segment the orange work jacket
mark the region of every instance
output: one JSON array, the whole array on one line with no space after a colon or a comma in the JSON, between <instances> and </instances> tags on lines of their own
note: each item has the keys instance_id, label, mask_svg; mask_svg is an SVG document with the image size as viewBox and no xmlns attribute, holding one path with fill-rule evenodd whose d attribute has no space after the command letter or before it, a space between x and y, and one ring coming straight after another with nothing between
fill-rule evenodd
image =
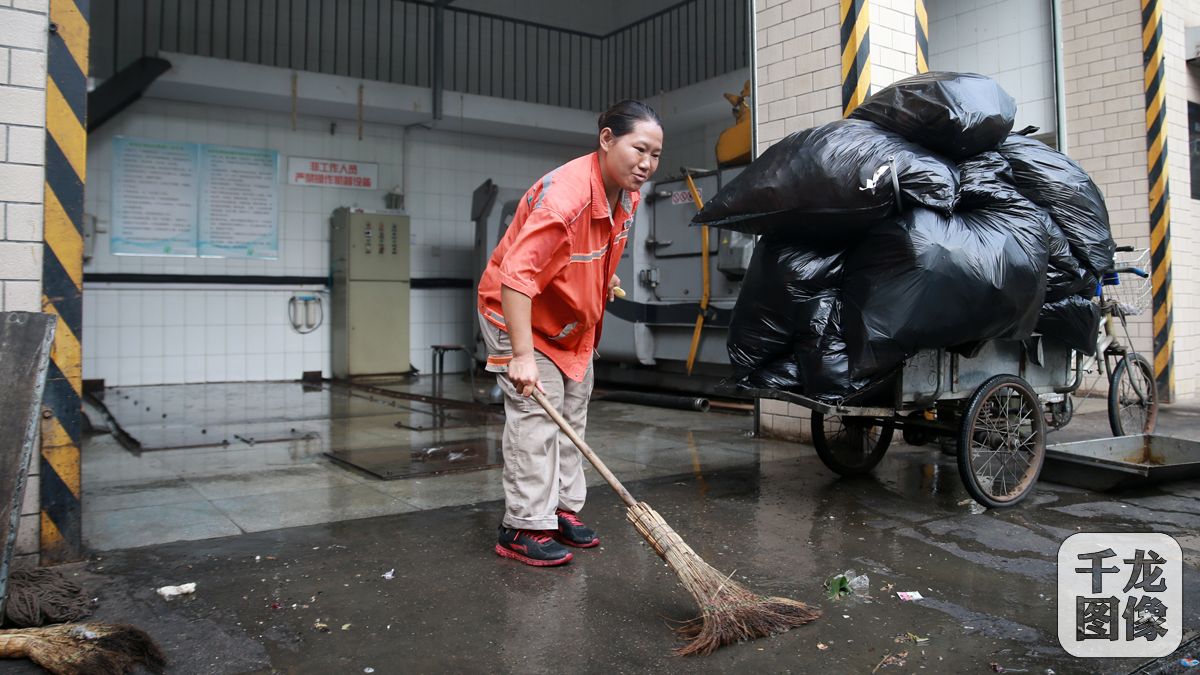
<instances>
[{"instance_id":1,"label":"orange work jacket","mask_svg":"<svg viewBox=\"0 0 1200 675\"><path fill-rule=\"evenodd\" d=\"M488 321L507 331L501 303L501 288L505 285L533 299L531 319L534 348L552 360L566 376L578 382L583 379L598 341L611 277L615 274L641 195L622 190L616 211L611 216L601 176L598 152L575 159L547 174L526 192L505 235L492 253L479 285L479 310Z\"/></svg>"}]
</instances>

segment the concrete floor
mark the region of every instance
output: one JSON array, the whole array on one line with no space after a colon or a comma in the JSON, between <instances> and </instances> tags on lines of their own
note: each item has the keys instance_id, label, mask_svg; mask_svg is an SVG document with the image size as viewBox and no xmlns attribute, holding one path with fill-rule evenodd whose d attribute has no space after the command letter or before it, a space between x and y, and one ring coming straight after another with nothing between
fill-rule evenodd
<instances>
[{"instance_id":1,"label":"concrete floor","mask_svg":"<svg viewBox=\"0 0 1200 675\"><path fill-rule=\"evenodd\" d=\"M1045 483L1018 509L987 512L968 502L950 455L897 443L871 478L843 481L824 468L808 446L747 437L750 418L594 402L588 439L635 495L653 505L705 560L762 593L790 596L820 606L823 619L789 633L686 660L673 657L669 622L694 616L690 597L625 520L623 506L606 487L593 489L584 516L599 532L604 543L562 568L532 569L490 553L502 507L495 470L385 484L331 464L320 456L316 441L134 455L100 438L85 448L87 539L103 552L73 568L99 602L97 617L142 625L162 643L177 673L647 672L651 671L869 673L889 654L908 652L903 665L882 665L877 673L982 673L995 671L1040 673L1135 672L1146 660L1078 660L1065 654L1056 638L1056 552L1063 538L1077 531L1162 531L1176 537L1185 551L1184 622L1193 634L1200 620L1200 480L1106 495ZM833 601L823 596L822 581L847 568L870 576L870 597ZM1200 439L1195 409L1166 410L1160 428L1171 435ZM353 417L363 442L396 443L387 415ZM1074 437L1104 435L1104 413L1082 412L1069 428ZM195 581L198 593L169 603L153 594L157 586ZM926 600L901 603L895 591L919 590ZM1173 672L1168 658L1136 672ZM34 672L28 665L0 664L0 672ZM902 642L910 632L930 639L923 645ZM204 514L206 524L194 527L187 514Z\"/></svg>"},{"instance_id":2,"label":"concrete floor","mask_svg":"<svg viewBox=\"0 0 1200 675\"><path fill-rule=\"evenodd\" d=\"M106 391L105 403L124 429L150 449L131 453L112 435L90 435L83 450L85 544L93 550L102 551L387 515L502 499L499 468L387 482L331 461L323 454L333 449L362 449L401 445L417 448L453 440L485 436L498 441L503 422L501 407L490 424L418 431L396 427L397 423L426 427L434 421L423 403L296 383L252 383L130 387ZM752 419L747 415L690 415L597 400L591 408L587 440L603 451L611 469L626 481L749 464L781 452L794 457L800 450L791 444L747 442ZM451 376L443 385L443 396L470 401L469 385ZM398 392L428 395L432 388L427 380L383 385ZM591 485L602 479L588 467Z\"/></svg>"}]
</instances>

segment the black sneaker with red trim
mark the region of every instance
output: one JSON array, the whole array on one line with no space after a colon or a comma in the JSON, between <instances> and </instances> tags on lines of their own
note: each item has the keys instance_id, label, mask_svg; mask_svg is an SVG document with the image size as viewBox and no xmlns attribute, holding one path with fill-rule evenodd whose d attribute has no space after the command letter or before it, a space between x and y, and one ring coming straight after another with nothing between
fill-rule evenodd
<instances>
[{"instance_id":1,"label":"black sneaker with red trim","mask_svg":"<svg viewBox=\"0 0 1200 675\"><path fill-rule=\"evenodd\" d=\"M556 511L558 519L558 530L555 536L558 541L567 545L582 548L588 548L598 546L600 541L592 529L588 528L579 518L576 513L559 507Z\"/></svg>"},{"instance_id":2,"label":"black sneaker with red trim","mask_svg":"<svg viewBox=\"0 0 1200 675\"><path fill-rule=\"evenodd\" d=\"M534 566L554 566L569 563L574 556L555 540L553 531L513 529L502 526L498 528L498 542L495 547L495 552L502 557L513 559Z\"/></svg>"}]
</instances>

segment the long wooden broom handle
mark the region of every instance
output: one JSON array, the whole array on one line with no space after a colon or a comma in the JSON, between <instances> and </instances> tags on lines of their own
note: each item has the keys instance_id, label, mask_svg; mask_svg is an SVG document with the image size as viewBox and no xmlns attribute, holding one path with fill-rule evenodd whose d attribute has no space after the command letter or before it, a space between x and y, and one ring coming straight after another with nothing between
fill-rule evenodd
<instances>
[{"instance_id":1,"label":"long wooden broom handle","mask_svg":"<svg viewBox=\"0 0 1200 675\"><path fill-rule=\"evenodd\" d=\"M633 507L637 502L622 484L555 408L542 392L535 387L532 396L596 469L627 506Z\"/></svg>"}]
</instances>

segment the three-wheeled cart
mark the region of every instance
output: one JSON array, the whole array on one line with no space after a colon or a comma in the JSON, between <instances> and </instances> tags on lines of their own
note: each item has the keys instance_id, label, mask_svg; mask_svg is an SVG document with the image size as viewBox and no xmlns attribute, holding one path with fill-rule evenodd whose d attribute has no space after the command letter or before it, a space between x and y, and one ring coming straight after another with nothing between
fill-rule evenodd
<instances>
[{"instance_id":1,"label":"three-wheeled cart","mask_svg":"<svg viewBox=\"0 0 1200 675\"><path fill-rule=\"evenodd\" d=\"M897 372L855 396L855 401L872 401L869 405L848 404L844 401L825 401L785 391L758 388L748 392L756 397L782 400L810 409L813 444L821 460L833 471L848 477L870 472L882 459L897 427L908 444L922 445L936 439L956 450L959 473L971 497L991 509L1015 505L1029 494L1045 462L1047 428L1060 429L1070 421L1073 409L1071 398L1089 374L1107 378L1109 423L1115 437L1153 432L1158 400L1153 371L1146 358L1128 348L1129 340L1125 317L1145 311L1149 298L1148 274L1144 270L1149 251L1119 246L1117 266L1106 275L1095 300L1103 317L1093 355L1080 354L1060 341L1037 335L1022 341L984 341L967 353L942 349L923 350L906 360ZM1124 342L1117 335L1118 321L1126 337Z\"/></svg>"}]
</instances>

